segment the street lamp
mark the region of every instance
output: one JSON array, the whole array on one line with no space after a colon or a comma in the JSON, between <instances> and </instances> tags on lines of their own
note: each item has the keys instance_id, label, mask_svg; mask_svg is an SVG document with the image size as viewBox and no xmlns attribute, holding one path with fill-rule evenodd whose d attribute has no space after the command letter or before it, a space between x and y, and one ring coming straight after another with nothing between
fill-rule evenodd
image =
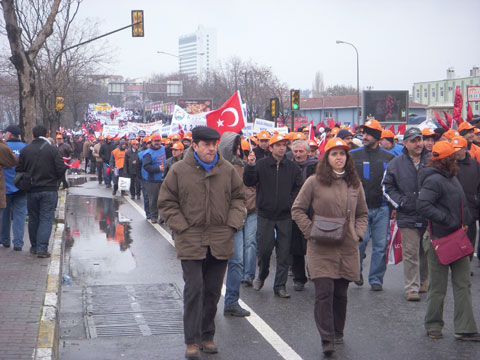
<instances>
[{"instance_id":1,"label":"street lamp","mask_svg":"<svg viewBox=\"0 0 480 360\"><path fill-rule=\"evenodd\" d=\"M359 92L359 56L357 48L351 43L339 40L336 40L336 43L339 44L346 44L351 46L355 49L356 53L357 67L357 105L358 117L357 122L358 120L358 125L360 125L360 111Z\"/></svg>"}]
</instances>

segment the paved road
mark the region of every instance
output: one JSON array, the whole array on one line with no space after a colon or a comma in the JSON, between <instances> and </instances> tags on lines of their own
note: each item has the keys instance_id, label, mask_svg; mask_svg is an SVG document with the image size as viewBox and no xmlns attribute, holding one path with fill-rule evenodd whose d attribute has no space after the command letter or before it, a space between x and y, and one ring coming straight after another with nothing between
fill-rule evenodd
<instances>
[{"instance_id":1,"label":"paved road","mask_svg":"<svg viewBox=\"0 0 480 360\"><path fill-rule=\"evenodd\" d=\"M130 201L119 196L112 197L111 192L93 181L82 184L79 179L79 186L70 188L66 223L71 233L67 236L66 269L72 277L71 287L64 284L62 293L60 359L182 359L184 351L183 336L181 332L181 291L183 287L180 265L172 246L158 230L144 219L143 214ZM383 292L371 292L368 286L359 287L352 285L349 291L349 303L344 345L337 346L336 359L479 359L480 345L460 342L453 339L453 302L450 288L445 305L445 338L437 341L426 338L423 326L426 295L422 295L421 303L411 303L404 300L402 264L388 268ZM205 359L322 359L320 339L313 320L313 285L308 283L304 292L294 292L291 279L286 289L292 294L292 299L280 299L273 296L273 280L270 276L261 292L256 292L249 288L242 288L241 298L256 314L248 319L223 317L223 297L218 305L216 341L221 349L218 355L201 355ZM476 318L480 325L480 269L475 262L472 288Z\"/></svg>"}]
</instances>

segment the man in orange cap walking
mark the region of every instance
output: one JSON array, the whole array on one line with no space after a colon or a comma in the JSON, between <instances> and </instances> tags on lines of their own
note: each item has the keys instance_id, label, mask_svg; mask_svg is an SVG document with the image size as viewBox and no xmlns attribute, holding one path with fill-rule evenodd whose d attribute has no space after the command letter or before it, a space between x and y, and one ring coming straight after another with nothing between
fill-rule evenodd
<instances>
[{"instance_id":1,"label":"man in orange cap walking","mask_svg":"<svg viewBox=\"0 0 480 360\"><path fill-rule=\"evenodd\" d=\"M462 136L467 140L468 144L468 150L472 158L479 162L480 162L480 147L476 146L473 142L475 136L474 131L475 127L471 125L471 124L467 122L462 122L458 128L458 133L459 131L460 136Z\"/></svg>"},{"instance_id":2,"label":"man in orange cap walking","mask_svg":"<svg viewBox=\"0 0 480 360\"><path fill-rule=\"evenodd\" d=\"M254 290L258 291L263 287L265 280L269 274L270 259L273 249L276 248L276 271L274 285L274 294L282 298L289 298L290 296L286 289L289 263L292 226L291 212L291 206L303 183L300 168L286 157L286 152L288 140L284 135L276 134L270 138L269 147L271 152L270 156L257 160L253 150L248 157L248 164L245 168L243 178L245 185L257 187L256 203L258 211L257 228L258 264L259 272L254 282Z\"/></svg>"},{"instance_id":3,"label":"man in orange cap walking","mask_svg":"<svg viewBox=\"0 0 480 360\"><path fill-rule=\"evenodd\" d=\"M369 274L369 282L373 291L379 291L383 290L383 279L386 269L386 259L387 239L389 226L390 210L384 197L381 184L385 170L389 161L393 159L393 155L379 146L379 142L382 134L382 128L378 121L371 119L366 122L362 127L363 133L362 141L364 146L350 151L363 186L369 211L367 231L363 240L359 245L360 254L361 272L367 246L371 236L372 242L372 250ZM359 281L354 282L359 286L363 286L363 274Z\"/></svg>"}]
</instances>

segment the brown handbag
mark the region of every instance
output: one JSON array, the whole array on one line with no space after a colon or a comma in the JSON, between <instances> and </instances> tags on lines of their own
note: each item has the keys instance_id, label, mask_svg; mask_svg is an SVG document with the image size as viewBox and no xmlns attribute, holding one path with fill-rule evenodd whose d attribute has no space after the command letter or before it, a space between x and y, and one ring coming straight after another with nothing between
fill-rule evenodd
<instances>
[{"instance_id":1,"label":"brown handbag","mask_svg":"<svg viewBox=\"0 0 480 360\"><path fill-rule=\"evenodd\" d=\"M310 239L315 242L325 245L339 245L345 236L349 221L351 209L350 210L351 203L350 188L347 191L347 212L346 217L329 217L317 215L314 215L312 222L312 227L310 235Z\"/></svg>"}]
</instances>

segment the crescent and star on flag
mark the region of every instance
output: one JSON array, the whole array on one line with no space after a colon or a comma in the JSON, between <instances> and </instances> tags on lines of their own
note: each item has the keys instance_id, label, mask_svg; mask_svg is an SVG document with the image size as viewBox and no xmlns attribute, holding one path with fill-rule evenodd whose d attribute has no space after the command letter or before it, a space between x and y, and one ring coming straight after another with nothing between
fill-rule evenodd
<instances>
[{"instance_id":1,"label":"crescent and star on flag","mask_svg":"<svg viewBox=\"0 0 480 360\"><path fill-rule=\"evenodd\" d=\"M229 107L222 112L220 117L218 121L217 122L217 126L220 127L222 126L233 127L237 125L239 121L239 117L238 112L235 108ZM224 120L222 120L223 114L227 112L231 112L234 115L235 119L235 121L230 125L224 125Z\"/></svg>"}]
</instances>

